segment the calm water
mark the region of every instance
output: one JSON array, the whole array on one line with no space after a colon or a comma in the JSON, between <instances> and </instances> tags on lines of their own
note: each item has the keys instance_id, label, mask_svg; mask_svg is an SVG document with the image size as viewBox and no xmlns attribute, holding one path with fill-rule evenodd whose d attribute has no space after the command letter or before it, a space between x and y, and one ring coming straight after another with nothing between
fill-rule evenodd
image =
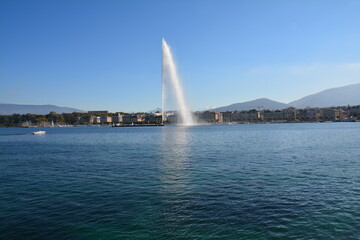
<instances>
[{"instance_id":1,"label":"calm water","mask_svg":"<svg viewBox=\"0 0 360 240\"><path fill-rule=\"evenodd\" d=\"M0 128L0 239L213 239L360 239L360 123L320 123L314 124L286 124L179 127L118 128L98 127L66 128L49 128L46 135L30 135L34 129Z\"/></svg>"}]
</instances>

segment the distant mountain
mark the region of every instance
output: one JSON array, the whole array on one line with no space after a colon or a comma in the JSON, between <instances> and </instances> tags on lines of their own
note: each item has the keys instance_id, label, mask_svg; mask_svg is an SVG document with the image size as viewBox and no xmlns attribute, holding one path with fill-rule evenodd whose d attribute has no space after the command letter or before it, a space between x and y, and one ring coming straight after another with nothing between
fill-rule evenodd
<instances>
[{"instance_id":1,"label":"distant mountain","mask_svg":"<svg viewBox=\"0 0 360 240\"><path fill-rule=\"evenodd\" d=\"M162 111L161 108L156 108L156 109L148 111L147 113L152 113L161 112Z\"/></svg>"},{"instance_id":2,"label":"distant mountain","mask_svg":"<svg viewBox=\"0 0 360 240\"><path fill-rule=\"evenodd\" d=\"M0 115L11 115L16 113L17 114L25 114L29 113L36 114L43 114L41 115L47 114L52 111L60 114L61 113L83 112L85 111L77 109L72 108L55 106L56 105L28 105L8 104L0 104Z\"/></svg>"},{"instance_id":3,"label":"distant mountain","mask_svg":"<svg viewBox=\"0 0 360 240\"><path fill-rule=\"evenodd\" d=\"M355 84L342 87L328 89L311 95L306 96L295 101L289 103L289 105L296 108L317 107L345 106L350 105L360 105L360 82L359 84Z\"/></svg>"},{"instance_id":4,"label":"distant mountain","mask_svg":"<svg viewBox=\"0 0 360 240\"><path fill-rule=\"evenodd\" d=\"M258 99L241 103L237 103L226 106L213 109L212 109L208 111L216 112L237 111L245 111L254 109L269 110L279 110L284 109L290 107L287 104L275 101L265 98L261 98L259 99Z\"/></svg>"}]
</instances>

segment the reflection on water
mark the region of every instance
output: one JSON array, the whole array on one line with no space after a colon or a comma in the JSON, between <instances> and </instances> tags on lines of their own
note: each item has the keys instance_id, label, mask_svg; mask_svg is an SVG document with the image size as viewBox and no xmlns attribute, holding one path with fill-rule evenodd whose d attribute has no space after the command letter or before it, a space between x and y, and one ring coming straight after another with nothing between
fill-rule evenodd
<instances>
[{"instance_id":1,"label":"reflection on water","mask_svg":"<svg viewBox=\"0 0 360 240\"><path fill-rule=\"evenodd\" d=\"M185 185L185 182L188 177L187 169L189 168L189 150L190 146L189 144L190 140L189 135L189 127L164 127L161 132L160 163L161 175L161 179L164 184L170 188L174 187L181 187L181 185Z\"/></svg>"},{"instance_id":2,"label":"reflection on water","mask_svg":"<svg viewBox=\"0 0 360 240\"><path fill-rule=\"evenodd\" d=\"M191 174L189 170L190 166L190 151L191 143L189 131L191 127L181 126L175 127L163 127L161 133L161 149L159 165L160 171L159 177L162 185L160 192L161 198L163 202L169 208L164 213L164 218L168 221L176 221L176 219L188 217L184 211L190 201L188 199L191 194Z\"/></svg>"},{"instance_id":3,"label":"reflection on water","mask_svg":"<svg viewBox=\"0 0 360 240\"><path fill-rule=\"evenodd\" d=\"M322 124L262 124L246 125L144 128L54 128L44 129L48 134L41 137L31 136L31 129L16 128L0 129L0 239L96 239L100 240L137 239L161 240L175 239L359 239L360 205L360 160L360 123L326 123Z\"/></svg>"},{"instance_id":4,"label":"reflection on water","mask_svg":"<svg viewBox=\"0 0 360 240\"><path fill-rule=\"evenodd\" d=\"M161 151L162 163L168 168L183 169L187 165L187 161L189 156L189 140L190 142L189 135L189 130L191 127L182 126L180 127L166 127L162 128L161 135Z\"/></svg>"}]
</instances>

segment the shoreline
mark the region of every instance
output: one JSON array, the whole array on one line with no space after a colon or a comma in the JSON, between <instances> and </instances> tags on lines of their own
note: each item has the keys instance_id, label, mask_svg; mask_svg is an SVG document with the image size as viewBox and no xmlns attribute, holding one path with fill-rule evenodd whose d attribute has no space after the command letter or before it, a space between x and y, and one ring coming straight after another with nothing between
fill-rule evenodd
<instances>
[{"instance_id":1,"label":"shoreline","mask_svg":"<svg viewBox=\"0 0 360 240\"><path fill-rule=\"evenodd\" d=\"M174 126L182 126L184 125L170 124L124 124L122 125L74 125L42 126L0 126L0 128L61 128L82 127L113 127L117 128L118 127L153 127ZM278 122L242 122L210 123L199 123L191 126L210 126L215 125L213 126L228 125L240 125L267 124L286 124L307 123L355 123L360 122L360 120L355 120L357 121L304 121Z\"/></svg>"}]
</instances>

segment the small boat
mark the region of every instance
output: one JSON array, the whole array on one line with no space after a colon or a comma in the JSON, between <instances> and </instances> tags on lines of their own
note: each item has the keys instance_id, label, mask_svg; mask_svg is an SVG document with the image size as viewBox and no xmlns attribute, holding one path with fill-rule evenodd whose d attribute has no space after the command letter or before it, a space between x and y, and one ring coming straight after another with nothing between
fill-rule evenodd
<instances>
[{"instance_id":1,"label":"small boat","mask_svg":"<svg viewBox=\"0 0 360 240\"><path fill-rule=\"evenodd\" d=\"M36 131L31 134L37 135L41 135L46 133L46 131Z\"/></svg>"}]
</instances>

